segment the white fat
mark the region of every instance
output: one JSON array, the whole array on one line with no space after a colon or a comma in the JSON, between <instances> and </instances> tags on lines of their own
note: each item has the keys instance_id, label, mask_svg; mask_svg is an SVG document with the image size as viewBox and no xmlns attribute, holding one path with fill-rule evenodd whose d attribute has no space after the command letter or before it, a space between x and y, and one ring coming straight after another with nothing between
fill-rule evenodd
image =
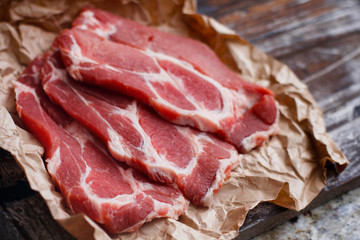
<instances>
[{"instance_id":1,"label":"white fat","mask_svg":"<svg viewBox=\"0 0 360 240\"><path fill-rule=\"evenodd\" d=\"M30 87L20 82L16 82L16 89L15 89L18 94L20 94L24 92L26 92L34 94L35 92L33 87ZM33 96L36 98L36 95Z\"/></svg>"},{"instance_id":2,"label":"white fat","mask_svg":"<svg viewBox=\"0 0 360 240\"><path fill-rule=\"evenodd\" d=\"M44 160L47 162L47 170L50 172L48 173L54 174L56 173L58 168L61 164L60 152L60 148L58 147L54 152L51 158L52 159L48 159Z\"/></svg>"},{"instance_id":3,"label":"white fat","mask_svg":"<svg viewBox=\"0 0 360 240\"><path fill-rule=\"evenodd\" d=\"M223 105L223 109L213 110L206 110L205 106L201 105L201 103L197 102L191 95L187 96L191 103L197 107L197 111L203 111L204 113L199 115L204 115L204 114L208 115L212 119L217 120L222 113L221 118L227 117L225 115L231 112L232 105L236 102L238 108L249 108L252 106L250 102L245 96L243 91L241 90L237 92L224 87L218 82L212 78L208 76L203 74L195 69L190 63L162 53L150 51L148 48L145 52L151 57L159 61L162 60L166 60L171 62L184 68L194 74L198 76L215 87L220 93L222 99ZM172 75L172 79L177 83L183 81L180 79L176 79L178 78ZM236 96L238 101L231 101L230 96ZM185 90L182 84L178 84L178 87L182 87L183 90Z\"/></svg>"},{"instance_id":4,"label":"white fat","mask_svg":"<svg viewBox=\"0 0 360 240\"><path fill-rule=\"evenodd\" d=\"M79 29L87 30L89 25L96 29L93 30L96 34L105 38L109 38L108 37L116 32L116 26L112 24L107 24L107 27L110 29L106 29L106 30L102 28L102 24L94 17L94 13L91 11L86 11L82 13L82 15L85 19L85 23L76 27L81 28Z\"/></svg>"},{"instance_id":5,"label":"white fat","mask_svg":"<svg viewBox=\"0 0 360 240\"><path fill-rule=\"evenodd\" d=\"M229 166L232 166L232 170L235 166L237 166L240 161L240 158L238 152L234 149L229 149L227 150L230 155L230 157L226 159L219 159L220 166L219 167L216 173L216 177L211 186L208 190L203 199L203 202L204 206L210 206L213 200L214 196L214 191L220 189L220 188L223 184L225 180L226 175L226 171Z\"/></svg>"},{"instance_id":6,"label":"white fat","mask_svg":"<svg viewBox=\"0 0 360 240\"><path fill-rule=\"evenodd\" d=\"M95 18L94 17L94 13L91 11L86 11L81 14L84 18L85 20L85 24L80 25L79 27L82 29L86 30L88 29L88 25L93 26L98 26L100 25L99 21Z\"/></svg>"},{"instance_id":7,"label":"white fat","mask_svg":"<svg viewBox=\"0 0 360 240\"><path fill-rule=\"evenodd\" d=\"M39 98L38 98L34 88L32 87L30 87L20 82L15 82L16 86L15 91L16 99L18 99L18 98L21 93L31 93L33 96L35 100L38 104L39 105L41 105L40 102ZM20 115L19 115L20 117L22 116Z\"/></svg>"},{"instance_id":8,"label":"white fat","mask_svg":"<svg viewBox=\"0 0 360 240\"><path fill-rule=\"evenodd\" d=\"M72 41L71 49L70 50L72 63L75 65L79 65L80 63L79 59L83 59L82 51L80 47L75 39L73 35L70 35L70 37Z\"/></svg>"},{"instance_id":9,"label":"white fat","mask_svg":"<svg viewBox=\"0 0 360 240\"><path fill-rule=\"evenodd\" d=\"M117 153L119 155L127 159L129 159L133 156L131 156L131 152L128 148L127 150L125 143L124 145L121 140L123 140L121 136L114 131L113 129L109 128L107 130L110 140L108 142L108 146L112 151Z\"/></svg>"},{"instance_id":10,"label":"white fat","mask_svg":"<svg viewBox=\"0 0 360 240\"><path fill-rule=\"evenodd\" d=\"M254 133L248 137L244 138L241 143L242 144L245 151L246 152L250 151L251 150L257 146L257 139L259 138L268 139L269 137L270 136L275 135L278 131L279 112L278 110L277 114L275 122L271 126L268 130L264 131L258 131ZM278 105L277 108L278 109Z\"/></svg>"}]
</instances>

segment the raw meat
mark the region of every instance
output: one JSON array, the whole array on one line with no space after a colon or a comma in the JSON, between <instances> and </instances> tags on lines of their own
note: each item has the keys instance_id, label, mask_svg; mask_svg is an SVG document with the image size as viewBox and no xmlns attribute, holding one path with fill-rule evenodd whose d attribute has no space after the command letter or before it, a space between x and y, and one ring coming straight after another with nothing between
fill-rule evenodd
<instances>
[{"instance_id":1,"label":"raw meat","mask_svg":"<svg viewBox=\"0 0 360 240\"><path fill-rule=\"evenodd\" d=\"M136 98L151 106L161 115L168 120L178 124L193 126L201 130L215 133L222 138L231 143L241 152L246 152L257 146L261 145L264 141L277 132L277 123L278 115L277 104L271 91L267 89L245 81L225 66L210 49L203 43L187 38L163 32L97 9L87 8L81 14L73 23L73 28L62 32L60 38L60 47L63 60L70 74L74 79L102 86Z\"/></svg>"},{"instance_id":2,"label":"raw meat","mask_svg":"<svg viewBox=\"0 0 360 240\"><path fill-rule=\"evenodd\" d=\"M176 183L187 198L197 205L210 205L214 195L221 187L225 178L229 177L231 170L239 163L239 157L235 148L231 145L218 139L210 134L197 131L188 127L173 125L160 117L150 109L134 100L116 93L94 87L72 80L61 61L59 50L55 52L46 61L42 70L43 88L52 101L61 106L66 112L85 126L105 142L112 156L120 161L125 161L128 165L140 170L153 180L168 183Z\"/></svg>"},{"instance_id":3,"label":"raw meat","mask_svg":"<svg viewBox=\"0 0 360 240\"><path fill-rule=\"evenodd\" d=\"M111 158L102 144L96 140L81 125L74 121L61 109L51 103L41 88L40 69L44 62L42 57L37 57L26 69L15 84L15 89L17 101L17 108L19 115L24 123L43 145L45 150L47 169L56 185L63 195L68 206L76 213L84 213L104 226L110 233L129 232L136 231L142 224L155 218L166 217L176 218L184 212L188 205L187 201L179 190L173 186L152 182L139 172L120 163Z\"/></svg>"}]
</instances>

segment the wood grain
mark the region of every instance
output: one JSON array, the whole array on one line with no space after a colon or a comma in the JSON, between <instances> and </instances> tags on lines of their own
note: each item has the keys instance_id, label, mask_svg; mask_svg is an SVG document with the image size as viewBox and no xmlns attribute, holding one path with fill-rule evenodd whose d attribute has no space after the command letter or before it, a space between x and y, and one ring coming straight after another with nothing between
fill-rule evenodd
<instances>
[{"instance_id":1,"label":"wood grain","mask_svg":"<svg viewBox=\"0 0 360 240\"><path fill-rule=\"evenodd\" d=\"M0 148L0 190L7 187L14 185L20 180L24 180L25 182L26 178L25 175L22 170L17 164L14 160L10 153Z\"/></svg>"},{"instance_id":2,"label":"wood grain","mask_svg":"<svg viewBox=\"0 0 360 240\"><path fill-rule=\"evenodd\" d=\"M0 239L3 240L26 239L40 239L69 240L75 239L61 227L52 217L45 202L40 195L40 194L32 190L26 180L22 170L8 152L0 148L1 157L0 160L0 216Z\"/></svg>"},{"instance_id":3,"label":"wood grain","mask_svg":"<svg viewBox=\"0 0 360 240\"><path fill-rule=\"evenodd\" d=\"M10 221L18 228L25 239L43 239L64 240L68 240L73 239L58 223L53 220L47 207L44 201L39 194L33 194L33 195L23 199L16 201L11 201L3 203L4 208L10 217L11 215Z\"/></svg>"},{"instance_id":4,"label":"wood grain","mask_svg":"<svg viewBox=\"0 0 360 240\"><path fill-rule=\"evenodd\" d=\"M323 111L327 130L350 161L350 165L341 175L328 179L326 187L312 203L303 212L296 212L279 207L269 203L264 203L249 212L245 223L240 230L238 239L248 239L291 219L335 197L360 185L360 44L360 2L353 0L338 1L332 0L322 1L318 0L306 1L278 0L274 1L223 1L219 3L215 1L200 1L198 10L214 17L227 26L236 30L238 34L256 46L289 66L308 87Z\"/></svg>"},{"instance_id":5,"label":"wood grain","mask_svg":"<svg viewBox=\"0 0 360 240\"><path fill-rule=\"evenodd\" d=\"M0 206L0 227L1 239L6 240L11 240L16 239L21 240L25 239L19 231L10 220L10 218L7 212Z\"/></svg>"}]
</instances>

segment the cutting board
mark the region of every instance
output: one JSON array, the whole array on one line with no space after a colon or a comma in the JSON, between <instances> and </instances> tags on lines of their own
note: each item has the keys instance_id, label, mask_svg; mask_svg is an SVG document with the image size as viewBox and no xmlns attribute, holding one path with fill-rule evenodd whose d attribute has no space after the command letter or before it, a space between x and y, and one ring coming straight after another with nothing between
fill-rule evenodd
<instances>
[{"instance_id":1,"label":"cutting board","mask_svg":"<svg viewBox=\"0 0 360 240\"><path fill-rule=\"evenodd\" d=\"M360 51L360 2L356 0L331 1L315 0L311 1L277 0L269 1L255 0L226 0L222 1L210 0L198 0L198 12L211 16L231 28L248 41L273 57L288 65L308 87L323 111L328 131L335 141L350 161L350 164L343 173L337 174L333 165L328 165L328 179L326 187L308 207L300 212L285 209L270 203L263 203L250 211L244 224L240 229L238 239L248 239L284 222L288 221L333 198L360 185ZM23 172L10 155L5 151L0 149L0 233L1 239L56 239L62 240L73 239L58 223L53 220L45 203L38 193L31 190Z\"/></svg>"}]
</instances>

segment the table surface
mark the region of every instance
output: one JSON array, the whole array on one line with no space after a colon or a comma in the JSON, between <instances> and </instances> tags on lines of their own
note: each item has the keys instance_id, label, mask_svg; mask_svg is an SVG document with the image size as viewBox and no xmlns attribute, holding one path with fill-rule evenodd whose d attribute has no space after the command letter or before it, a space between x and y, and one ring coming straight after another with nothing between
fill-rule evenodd
<instances>
[{"instance_id":1,"label":"table surface","mask_svg":"<svg viewBox=\"0 0 360 240\"><path fill-rule=\"evenodd\" d=\"M291 219L293 223L299 214L306 215L296 222L306 223L306 218L311 218L310 209L323 204L329 200L354 188L360 186L360 51L360 0L274 0L270 1L260 0L221 0L198 0L198 12L211 16L227 26L233 29L242 37L266 53L288 65L308 87L323 111L327 129L346 156L351 161L345 172L336 177L330 177L325 188L306 210L299 212L291 211L265 202L249 212L245 225L239 230L239 239L248 239ZM44 201L39 194L31 190L22 171L7 152L0 149L0 239L74 239L60 225L53 220ZM260 239L269 239L274 235L274 231L261 235ZM356 190L345 195L344 199L354 196L360 196ZM292 238L302 238L297 232L293 231ZM332 209L326 209L325 215L331 213ZM279 231L284 231L288 225L284 225ZM342 204L350 204L344 200Z\"/></svg>"}]
</instances>

